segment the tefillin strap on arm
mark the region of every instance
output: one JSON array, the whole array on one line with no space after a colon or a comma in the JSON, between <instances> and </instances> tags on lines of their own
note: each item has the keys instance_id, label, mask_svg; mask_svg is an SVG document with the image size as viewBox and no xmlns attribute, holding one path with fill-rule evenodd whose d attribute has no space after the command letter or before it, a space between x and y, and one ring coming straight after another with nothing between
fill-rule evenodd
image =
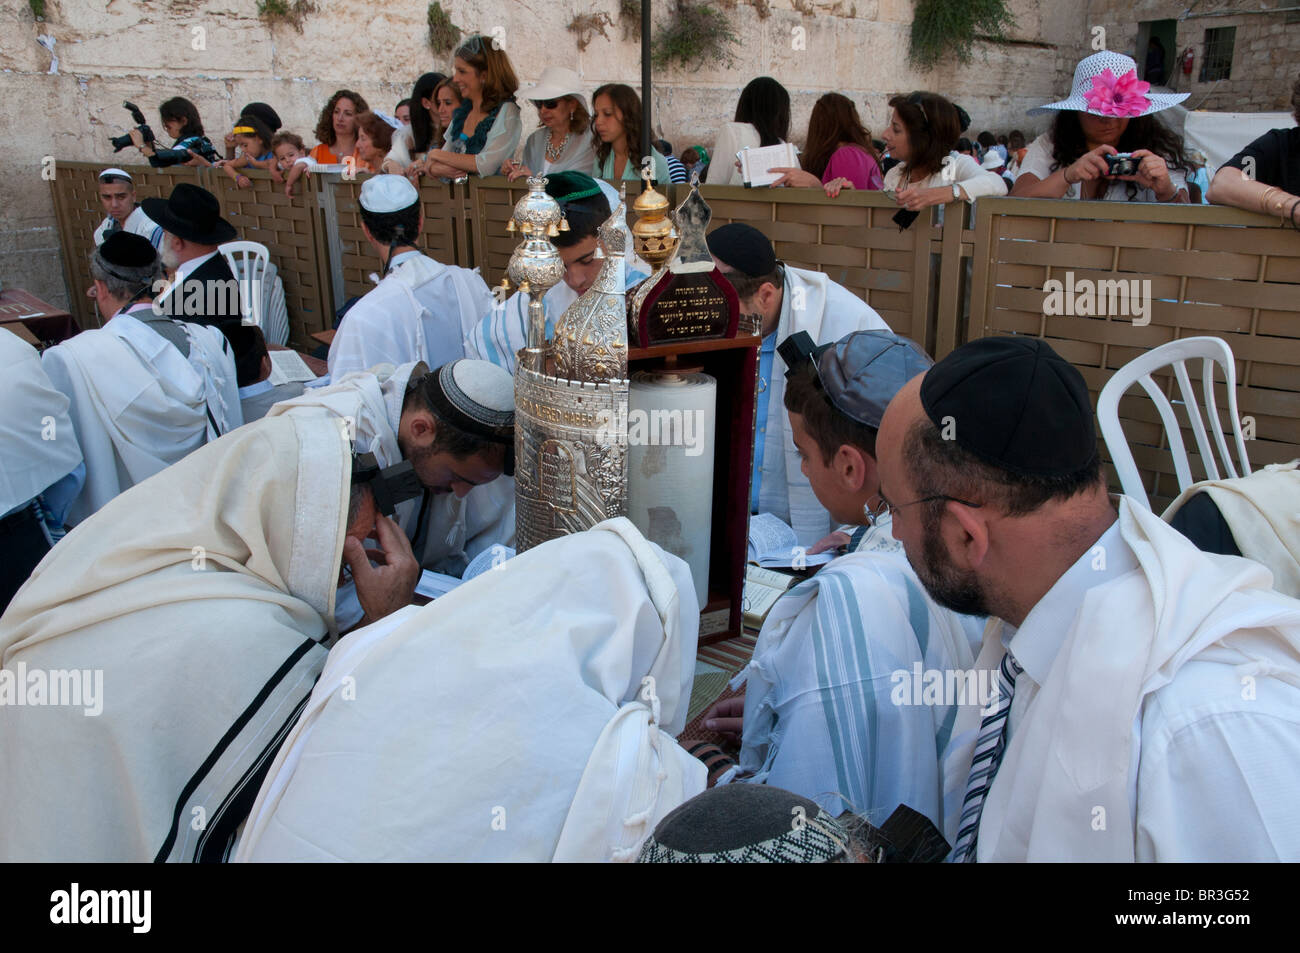
<instances>
[{"instance_id":1,"label":"tefillin strap on arm","mask_svg":"<svg viewBox=\"0 0 1300 953\"><path fill-rule=\"evenodd\" d=\"M392 466L381 469L373 453L354 454L351 481L353 485L369 484L378 509L385 515L392 517L398 504L422 495L424 489L417 476L410 461L404 460Z\"/></svg>"}]
</instances>

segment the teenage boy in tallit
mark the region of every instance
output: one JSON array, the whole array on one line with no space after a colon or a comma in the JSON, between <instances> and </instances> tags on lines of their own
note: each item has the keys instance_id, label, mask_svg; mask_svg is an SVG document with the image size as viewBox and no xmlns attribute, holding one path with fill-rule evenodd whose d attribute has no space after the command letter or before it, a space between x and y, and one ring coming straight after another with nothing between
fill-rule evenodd
<instances>
[{"instance_id":1,"label":"teenage boy in tallit","mask_svg":"<svg viewBox=\"0 0 1300 953\"><path fill-rule=\"evenodd\" d=\"M959 348L901 390L882 420L877 442L881 493L894 510L893 530L933 599L953 609L992 615L976 667L999 675L998 705L984 712L962 708L947 766L949 780L967 779L960 815L946 831L956 861L1300 861L1300 602L1274 591L1270 572L1251 560L1202 552L1138 501L1110 497L1102 474L1089 392L1081 374L1041 340L1024 337L983 338Z\"/></svg>"},{"instance_id":2,"label":"teenage boy in tallit","mask_svg":"<svg viewBox=\"0 0 1300 953\"><path fill-rule=\"evenodd\" d=\"M827 537L836 526L813 492L807 477L801 471L800 458L782 410L786 365L776 352L776 344L799 331L807 332L815 344L830 344L858 330L889 330L887 324L870 306L822 273L791 267L777 260L771 242L753 226L733 222L711 232L706 241L718 267L736 288L742 313L760 315L763 339L760 356L751 492L751 513L771 513L792 526L801 547L810 547Z\"/></svg>"},{"instance_id":3,"label":"teenage boy in tallit","mask_svg":"<svg viewBox=\"0 0 1300 953\"><path fill-rule=\"evenodd\" d=\"M565 267L564 278L549 289L542 301L548 337L552 334L555 320L593 284L605 261L598 249L598 229L611 215L610 199L598 181L582 172L564 171L547 175L546 191L561 207L569 228L550 238ZM477 322L465 339L465 356L494 362L514 374L517 352L527 345L529 295L517 291L499 307L494 308ZM625 270L626 286L631 287L645 278L646 274L630 264Z\"/></svg>"},{"instance_id":4,"label":"teenage boy in tallit","mask_svg":"<svg viewBox=\"0 0 1300 953\"><path fill-rule=\"evenodd\" d=\"M137 202L133 179L125 170L118 168L107 168L98 175L97 193L106 215L106 219L96 228L93 238L96 246L100 246L107 237L117 231L126 231L145 237L155 248L159 247L163 234L162 227L149 218Z\"/></svg>"},{"instance_id":5,"label":"teenage boy in tallit","mask_svg":"<svg viewBox=\"0 0 1300 953\"><path fill-rule=\"evenodd\" d=\"M363 232L380 263L379 284L347 310L329 348L328 365L332 382L351 372L364 371L381 364L399 365L420 361L434 368L464 356L463 340L468 331L491 306L493 298L482 278L472 270L438 263L418 249L424 218L417 189L401 175L379 175L366 179L358 198Z\"/></svg>"},{"instance_id":6,"label":"teenage boy in tallit","mask_svg":"<svg viewBox=\"0 0 1300 953\"><path fill-rule=\"evenodd\" d=\"M945 810L960 800L961 788L944 791L941 754L947 749L959 702L983 700L957 696L979 685L957 680L955 673L968 671L984 620L947 611L929 599L890 528L890 514L879 497L875 449L876 430L886 406L905 382L930 365L930 359L912 342L887 331L860 331L817 349L805 333L781 349L792 363L783 396L794 444L814 494L834 519L863 529L854 552L839 557L777 601L764 624L751 662L741 675L746 694L719 703L706 715L705 728L732 733L743 729L739 767L723 777L783 788L813 800L833 817L849 811L881 824L902 803L942 825Z\"/></svg>"}]
</instances>

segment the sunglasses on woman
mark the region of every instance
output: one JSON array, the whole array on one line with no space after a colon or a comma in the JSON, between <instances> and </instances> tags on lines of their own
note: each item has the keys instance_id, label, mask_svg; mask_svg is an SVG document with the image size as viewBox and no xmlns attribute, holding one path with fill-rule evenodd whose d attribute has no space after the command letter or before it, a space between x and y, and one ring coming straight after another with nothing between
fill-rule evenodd
<instances>
[{"instance_id":1,"label":"sunglasses on woman","mask_svg":"<svg viewBox=\"0 0 1300 953\"><path fill-rule=\"evenodd\" d=\"M560 102L560 99L550 99L548 100L534 100L533 103L536 108L544 108L552 110L556 109Z\"/></svg>"}]
</instances>

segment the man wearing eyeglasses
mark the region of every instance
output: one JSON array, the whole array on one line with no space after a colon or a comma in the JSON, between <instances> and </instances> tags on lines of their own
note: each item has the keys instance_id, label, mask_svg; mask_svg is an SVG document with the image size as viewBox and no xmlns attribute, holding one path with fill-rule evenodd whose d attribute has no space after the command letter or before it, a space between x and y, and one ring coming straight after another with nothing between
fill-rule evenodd
<instances>
[{"instance_id":1,"label":"man wearing eyeglasses","mask_svg":"<svg viewBox=\"0 0 1300 953\"><path fill-rule=\"evenodd\" d=\"M890 529L890 512L879 496L875 451L876 431L886 406L905 382L928 367L931 361L913 342L887 331L860 331L818 348L806 332L791 337L780 348L789 368L783 400L803 471L819 501L837 521L862 527L855 551L831 561L812 578L786 593L770 611L743 677L746 695L718 703L706 716L705 728L742 734L741 762L725 778L782 787L812 799L834 817L848 811L872 817L887 816L903 803L942 825L946 800L961 797L960 787L946 793L941 758L957 713L955 690L965 693L973 655L984 620L949 612L929 599Z\"/></svg>"},{"instance_id":2,"label":"man wearing eyeglasses","mask_svg":"<svg viewBox=\"0 0 1300 953\"><path fill-rule=\"evenodd\" d=\"M1272 574L1251 560L1203 553L1137 500L1109 497L1100 465L1092 408L1083 376L1039 338L1019 337L983 338L963 346L901 389L882 419L877 442L881 494L892 503L893 531L932 598L951 609L991 615L976 669L999 673L997 705L959 711L946 774L967 779L959 810L945 828L956 861L1247 861L1300 859L1300 602L1272 590Z\"/></svg>"}]
</instances>

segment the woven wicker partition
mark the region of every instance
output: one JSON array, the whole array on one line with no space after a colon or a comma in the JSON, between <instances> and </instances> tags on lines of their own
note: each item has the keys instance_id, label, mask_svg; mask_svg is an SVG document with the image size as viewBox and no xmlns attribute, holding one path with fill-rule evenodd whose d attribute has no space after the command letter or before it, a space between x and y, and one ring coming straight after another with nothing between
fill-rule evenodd
<instances>
[{"instance_id":1,"label":"woven wicker partition","mask_svg":"<svg viewBox=\"0 0 1300 953\"><path fill-rule=\"evenodd\" d=\"M76 317L81 329L101 326L94 303L85 293L90 286L89 257L94 248L93 233L105 217L98 195L98 173L107 166L97 163L57 161L55 177L50 182L60 232L65 278L69 296L69 311ZM202 177L206 170L184 167L157 169L146 166L122 166L133 178L137 200L167 196L178 183L205 184Z\"/></svg>"},{"instance_id":2,"label":"woven wicker partition","mask_svg":"<svg viewBox=\"0 0 1300 953\"><path fill-rule=\"evenodd\" d=\"M310 349L316 343L309 338L310 334L333 326L328 261L324 240L322 213L319 202L320 176L298 181L293 196L285 195L283 184L274 182L268 173L260 170L244 170L252 185L241 190L230 177L220 170L203 170L207 180L201 184L216 194L221 205L223 217L235 227L241 239L255 241L266 245L283 283L290 330L290 344Z\"/></svg>"},{"instance_id":3,"label":"woven wicker partition","mask_svg":"<svg viewBox=\"0 0 1300 953\"><path fill-rule=\"evenodd\" d=\"M895 332L912 338L933 353L935 346L933 314L937 287L937 268L932 278L931 241L940 237L935 208L928 209L905 231L891 220L899 207L880 192L845 191L833 200L818 189L747 190L741 187L704 187L700 191L712 209L712 228L735 220L755 226L772 240L778 258L796 267L820 271L866 300ZM676 202L686 195L685 186L677 186Z\"/></svg>"},{"instance_id":4,"label":"woven wicker partition","mask_svg":"<svg viewBox=\"0 0 1300 953\"><path fill-rule=\"evenodd\" d=\"M1151 348L1178 338L1209 334L1226 340L1236 359L1239 413L1253 424L1255 438L1246 445L1253 467L1300 457L1300 233L1280 229L1275 220L1228 208L984 198L978 202L970 319L964 337L1014 333L1041 336L1083 372L1094 398L1116 368ZM1045 282L1071 280L1075 281L1150 280L1149 324L1138 326L1131 315L1094 316L1045 313ZM1153 506L1158 512L1178 493L1172 462L1155 407L1137 387L1120 404L1121 419ZM1196 479L1205 474L1184 416L1182 421ZM1226 395L1220 379L1215 399L1226 425ZM1172 376L1166 375L1161 386L1173 397Z\"/></svg>"}]
</instances>

